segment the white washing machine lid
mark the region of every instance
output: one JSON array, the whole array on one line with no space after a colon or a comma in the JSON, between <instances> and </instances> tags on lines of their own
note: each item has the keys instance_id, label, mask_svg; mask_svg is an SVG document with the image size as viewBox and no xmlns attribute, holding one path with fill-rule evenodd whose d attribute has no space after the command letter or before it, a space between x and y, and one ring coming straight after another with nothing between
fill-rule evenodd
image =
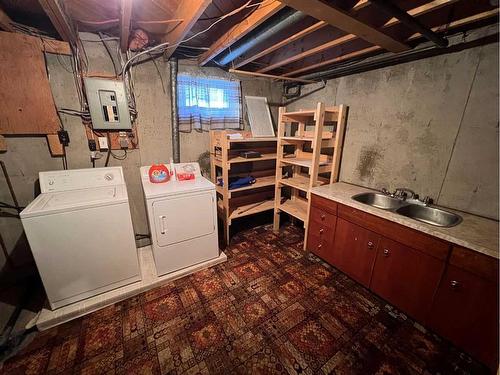
<instances>
[{"instance_id":1,"label":"white washing machine lid","mask_svg":"<svg viewBox=\"0 0 500 375\"><path fill-rule=\"evenodd\" d=\"M84 189L46 193L41 194L20 213L20 217L23 218L52 214L100 206L128 202L127 190L125 185L100 187L89 189Z\"/></svg>"}]
</instances>

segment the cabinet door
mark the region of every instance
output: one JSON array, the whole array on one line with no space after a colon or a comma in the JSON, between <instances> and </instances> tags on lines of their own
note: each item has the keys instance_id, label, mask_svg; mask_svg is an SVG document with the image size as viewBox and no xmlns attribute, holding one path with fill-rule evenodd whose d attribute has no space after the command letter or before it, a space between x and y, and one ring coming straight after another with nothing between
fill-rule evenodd
<instances>
[{"instance_id":1,"label":"cabinet door","mask_svg":"<svg viewBox=\"0 0 500 375\"><path fill-rule=\"evenodd\" d=\"M437 287L445 265L443 261L401 244L383 237L377 250L377 256L370 286L373 291L403 311L422 322L426 318L431 307L432 299Z\"/></svg>"},{"instance_id":2,"label":"cabinet door","mask_svg":"<svg viewBox=\"0 0 500 375\"><path fill-rule=\"evenodd\" d=\"M443 336L447 338L493 368L498 367L498 283L486 280L469 272L449 264L436 295L429 320L430 327Z\"/></svg>"},{"instance_id":3,"label":"cabinet door","mask_svg":"<svg viewBox=\"0 0 500 375\"><path fill-rule=\"evenodd\" d=\"M332 264L365 286L369 286L373 265L376 255L376 249L380 236L377 234L340 218L338 218L332 255Z\"/></svg>"}]
</instances>

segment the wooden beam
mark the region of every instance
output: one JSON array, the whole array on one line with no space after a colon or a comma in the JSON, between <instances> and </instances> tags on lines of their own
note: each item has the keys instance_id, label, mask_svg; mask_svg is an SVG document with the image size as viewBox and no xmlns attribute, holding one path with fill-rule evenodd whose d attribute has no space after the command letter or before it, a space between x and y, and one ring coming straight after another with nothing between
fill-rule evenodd
<instances>
[{"instance_id":1,"label":"wooden beam","mask_svg":"<svg viewBox=\"0 0 500 375\"><path fill-rule=\"evenodd\" d=\"M230 73L242 75L259 77L268 78L274 79L291 81L303 83L316 83L317 81L303 79L297 78L286 77L282 76L274 75L259 73L251 71L246 71L234 69L229 69Z\"/></svg>"},{"instance_id":2,"label":"wooden beam","mask_svg":"<svg viewBox=\"0 0 500 375\"><path fill-rule=\"evenodd\" d=\"M303 59L307 57L323 51L330 48L346 43L355 39L357 39L357 36L353 34L348 34L341 37L328 42L316 47L297 54L285 59L281 60L274 64L269 65L263 68L258 70L258 72L264 73L275 69L281 66L289 64L295 61Z\"/></svg>"},{"instance_id":3,"label":"wooden beam","mask_svg":"<svg viewBox=\"0 0 500 375\"><path fill-rule=\"evenodd\" d=\"M301 74L307 71L319 68L324 66L329 65L362 55L370 53L375 51L382 50L382 48L378 46L370 46L370 47L342 55L314 64L289 72L283 75L283 76L287 77L296 75Z\"/></svg>"},{"instance_id":4,"label":"wooden beam","mask_svg":"<svg viewBox=\"0 0 500 375\"><path fill-rule=\"evenodd\" d=\"M325 21L319 21L311 26L299 32L294 34L256 54L238 62L233 67L238 68L258 59L273 52L278 49L283 47L312 33L328 25ZM355 12L369 5L369 0L360 0L352 7L351 12Z\"/></svg>"},{"instance_id":5,"label":"wooden beam","mask_svg":"<svg viewBox=\"0 0 500 375\"><path fill-rule=\"evenodd\" d=\"M63 55L72 55L71 47L70 47L69 43L57 40L41 38L42 49L43 51L44 52Z\"/></svg>"},{"instance_id":6,"label":"wooden beam","mask_svg":"<svg viewBox=\"0 0 500 375\"><path fill-rule=\"evenodd\" d=\"M275 63L258 70L256 71L263 73L273 70L277 68L322 52L326 50L353 40L357 39L357 36L353 34L348 34L321 45L307 50L279 61ZM412 16L419 16L447 5L457 2L459 0L435 0L418 7L412 9L408 11L408 14ZM386 22L382 27L386 28L400 23L399 19L393 18Z\"/></svg>"},{"instance_id":7,"label":"wooden beam","mask_svg":"<svg viewBox=\"0 0 500 375\"><path fill-rule=\"evenodd\" d=\"M373 44L378 45L387 50L393 52L402 52L410 49L407 45L358 20L341 9L331 5L324 3L320 0L280 0L285 4L305 13L319 20L324 21L337 28L353 34Z\"/></svg>"},{"instance_id":8,"label":"wooden beam","mask_svg":"<svg viewBox=\"0 0 500 375\"><path fill-rule=\"evenodd\" d=\"M459 0L434 0L412 9L407 12L410 16L416 17L439 9L445 6L447 6L457 2ZM393 17L384 24L383 27L388 27L400 23L399 19Z\"/></svg>"},{"instance_id":9,"label":"wooden beam","mask_svg":"<svg viewBox=\"0 0 500 375\"><path fill-rule=\"evenodd\" d=\"M239 40L244 36L253 30L280 10L286 5L279 1L274 1L270 3L268 2L261 3L252 14L238 24L234 25L231 29L210 46L208 50L200 56L198 63L203 66L224 50Z\"/></svg>"},{"instance_id":10,"label":"wooden beam","mask_svg":"<svg viewBox=\"0 0 500 375\"><path fill-rule=\"evenodd\" d=\"M161 42L168 42L171 47L166 50L164 55L166 59L172 55L176 48L178 43L182 41L205 10L210 4L212 0L181 0L175 12L172 16L173 18L182 19L183 21L169 33L165 37Z\"/></svg>"},{"instance_id":11,"label":"wooden beam","mask_svg":"<svg viewBox=\"0 0 500 375\"><path fill-rule=\"evenodd\" d=\"M369 0L358 0L354 6L353 6L352 10L358 10L362 9L366 7L371 4L370 3Z\"/></svg>"},{"instance_id":12,"label":"wooden beam","mask_svg":"<svg viewBox=\"0 0 500 375\"><path fill-rule=\"evenodd\" d=\"M128 44L130 32L132 11L132 0L121 0L120 17L120 47L122 52L126 52L128 48Z\"/></svg>"},{"instance_id":13,"label":"wooden beam","mask_svg":"<svg viewBox=\"0 0 500 375\"><path fill-rule=\"evenodd\" d=\"M0 8L0 29L5 31L14 32L15 32L15 30L12 25L12 21L8 15Z\"/></svg>"},{"instance_id":14,"label":"wooden beam","mask_svg":"<svg viewBox=\"0 0 500 375\"><path fill-rule=\"evenodd\" d=\"M376 46L372 46L367 48L356 51L346 54L314 64L289 72L283 75L285 77L295 76L303 73L339 62L380 50L381 52L382 48ZM459 27L493 17L498 15L499 9L497 8L492 10L484 12L461 19L453 21L448 24L445 24L434 27L431 30L438 33L443 27L447 30ZM421 33L415 33L406 40L408 42L421 37Z\"/></svg>"},{"instance_id":15,"label":"wooden beam","mask_svg":"<svg viewBox=\"0 0 500 375\"><path fill-rule=\"evenodd\" d=\"M53 25L63 40L71 44L76 45L78 40L77 36L57 0L39 0L39 2L45 12L50 19Z\"/></svg>"}]
</instances>

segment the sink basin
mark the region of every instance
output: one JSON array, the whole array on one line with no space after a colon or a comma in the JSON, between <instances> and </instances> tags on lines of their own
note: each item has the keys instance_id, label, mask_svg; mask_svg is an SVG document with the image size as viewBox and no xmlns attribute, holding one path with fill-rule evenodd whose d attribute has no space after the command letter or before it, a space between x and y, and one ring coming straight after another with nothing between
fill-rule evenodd
<instances>
[{"instance_id":1,"label":"sink basin","mask_svg":"<svg viewBox=\"0 0 500 375\"><path fill-rule=\"evenodd\" d=\"M396 214L397 213L410 218L423 222L436 226L445 227L451 227L458 224L463 220L460 216L450 212L433 207L416 205L417 204L410 204L401 207L396 210Z\"/></svg>"},{"instance_id":2,"label":"sink basin","mask_svg":"<svg viewBox=\"0 0 500 375\"><path fill-rule=\"evenodd\" d=\"M405 204L404 201L379 193L367 192L369 193L363 193L355 195L351 198L357 201L374 207L386 210L394 210L401 207Z\"/></svg>"}]
</instances>

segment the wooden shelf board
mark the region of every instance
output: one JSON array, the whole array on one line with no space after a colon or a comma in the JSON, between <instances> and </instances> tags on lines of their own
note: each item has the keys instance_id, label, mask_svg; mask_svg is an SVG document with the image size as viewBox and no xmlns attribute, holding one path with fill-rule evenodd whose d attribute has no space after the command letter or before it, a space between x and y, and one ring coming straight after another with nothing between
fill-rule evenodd
<instances>
[{"instance_id":1,"label":"wooden shelf board","mask_svg":"<svg viewBox=\"0 0 500 375\"><path fill-rule=\"evenodd\" d=\"M272 160L276 159L276 154L274 153L272 154L262 154L262 156L258 158L251 158L235 157L228 160L228 163L232 164L237 163L253 162L267 160Z\"/></svg>"},{"instance_id":2,"label":"wooden shelf board","mask_svg":"<svg viewBox=\"0 0 500 375\"><path fill-rule=\"evenodd\" d=\"M231 143L236 143L255 142L276 142L278 138L274 137L263 137L261 138L253 138L233 139L228 139L228 142Z\"/></svg>"},{"instance_id":3,"label":"wooden shelf board","mask_svg":"<svg viewBox=\"0 0 500 375\"><path fill-rule=\"evenodd\" d=\"M314 117L316 110L303 110L305 111L300 111L284 112L282 116L287 117L291 119L299 119L299 120L310 117ZM329 108L325 108L325 113L334 113L338 112L338 108L336 107L331 107Z\"/></svg>"},{"instance_id":4,"label":"wooden shelf board","mask_svg":"<svg viewBox=\"0 0 500 375\"><path fill-rule=\"evenodd\" d=\"M303 167L310 168L312 163L311 159L301 158L281 158L280 161L287 164L295 165ZM329 162L320 162L320 167L327 167L331 165L331 163Z\"/></svg>"},{"instance_id":5,"label":"wooden shelf board","mask_svg":"<svg viewBox=\"0 0 500 375\"><path fill-rule=\"evenodd\" d=\"M240 206L233 210L228 218L231 220L237 219L246 216L274 209L274 199L270 200L266 200L261 202L256 202L246 205Z\"/></svg>"},{"instance_id":6,"label":"wooden shelf board","mask_svg":"<svg viewBox=\"0 0 500 375\"><path fill-rule=\"evenodd\" d=\"M279 139L283 142L282 143L291 145L303 143L307 142L311 142L312 144L313 138L309 137L282 137ZM333 147L334 143L334 137L326 136L324 136L321 141L321 147Z\"/></svg>"},{"instance_id":7,"label":"wooden shelf board","mask_svg":"<svg viewBox=\"0 0 500 375\"><path fill-rule=\"evenodd\" d=\"M309 191L309 186L310 178L305 176L299 175L297 175L290 178L283 179L279 180L279 183L288 186L307 192ZM322 180L318 179L318 185L316 186L320 186L329 183L329 181L321 179Z\"/></svg>"},{"instance_id":8,"label":"wooden shelf board","mask_svg":"<svg viewBox=\"0 0 500 375\"><path fill-rule=\"evenodd\" d=\"M229 194L236 192L244 191L249 190L256 189L268 186L274 186L275 184L275 176L273 175L274 176L256 177L256 182L253 184L246 186L234 189L229 190ZM221 186L217 186L217 190L222 194L223 190Z\"/></svg>"},{"instance_id":9,"label":"wooden shelf board","mask_svg":"<svg viewBox=\"0 0 500 375\"><path fill-rule=\"evenodd\" d=\"M287 200L278 206L280 210L296 218L305 222L307 219L307 211L308 205L307 201L301 199L297 199L293 201L291 200Z\"/></svg>"}]
</instances>

